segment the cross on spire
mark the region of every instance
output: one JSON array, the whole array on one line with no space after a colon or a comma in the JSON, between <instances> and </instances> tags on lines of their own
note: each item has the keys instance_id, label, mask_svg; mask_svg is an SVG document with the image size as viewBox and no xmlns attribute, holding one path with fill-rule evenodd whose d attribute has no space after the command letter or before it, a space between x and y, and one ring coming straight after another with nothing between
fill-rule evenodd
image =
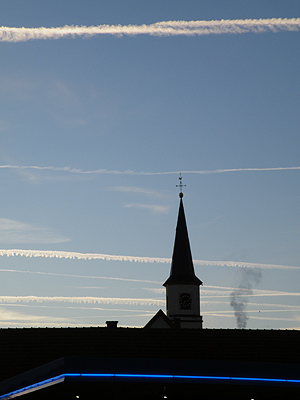
<instances>
[{"instance_id":1,"label":"cross on spire","mask_svg":"<svg viewBox=\"0 0 300 400\"><path fill-rule=\"evenodd\" d=\"M183 196L182 188L187 186L185 185L183 185L182 181L182 177L180 172L180 175L178 179L179 179L179 184L175 186L177 187L181 188L180 189L179 197L182 198Z\"/></svg>"}]
</instances>

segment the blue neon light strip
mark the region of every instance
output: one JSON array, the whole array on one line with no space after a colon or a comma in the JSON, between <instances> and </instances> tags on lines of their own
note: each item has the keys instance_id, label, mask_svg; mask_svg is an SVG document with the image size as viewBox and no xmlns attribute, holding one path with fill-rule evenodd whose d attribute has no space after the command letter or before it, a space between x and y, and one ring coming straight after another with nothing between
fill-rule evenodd
<instances>
[{"instance_id":1,"label":"blue neon light strip","mask_svg":"<svg viewBox=\"0 0 300 400\"><path fill-rule=\"evenodd\" d=\"M169 375L151 374L116 374L113 376L123 378L150 378L169 379L174 378L174 375Z\"/></svg>"},{"instance_id":2,"label":"blue neon light strip","mask_svg":"<svg viewBox=\"0 0 300 400\"><path fill-rule=\"evenodd\" d=\"M61 381L65 379L65 375L63 373L62 375L56 376L46 380L30 385L14 391L1 396L0 395L0 399L12 398L13 397L19 396L33 390L38 390L39 386L41 388L48 385L58 383L58 381Z\"/></svg>"},{"instance_id":3,"label":"blue neon light strip","mask_svg":"<svg viewBox=\"0 0 300 400\"><path fill-rule=\"evenodd\" d=\"M176 375L154 374L124 374L120 373L115 374L111 373L66 373L51 378L2 395L0 399L7 399L22 395L34 390L37 390L49 385L59 383L65 380L65 378L112 378L125 378L148 379L175 379L186 380L190 379L197 380L217 380L240 381L272 382L296 384L300 384L300 379L259 378L247 377L238 377L216 376L188 375Z\"/></svg>"},{"instance_id":4,"label":"blue neon light strip","mask_svg":"<svg viewBox=\"0 0 300 400\"><path fill-rule=\"evenodd\" d=\"M230 380L234 378L222 376L201 376L195 375L197 376L191 375L174 375L173 377L177 379L196 379L201 380L199 379L218 380Z\"/></svg>"}]
</instances>

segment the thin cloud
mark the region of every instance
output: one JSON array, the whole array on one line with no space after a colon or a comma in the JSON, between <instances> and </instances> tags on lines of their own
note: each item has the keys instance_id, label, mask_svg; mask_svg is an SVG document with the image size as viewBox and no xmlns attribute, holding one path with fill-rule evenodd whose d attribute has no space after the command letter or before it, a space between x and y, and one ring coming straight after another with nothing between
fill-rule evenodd
<instances>
[{"instance_id":1,"label":"thin cloud","mask_svg":"<svg viewBox=\"0 0 300 400\"><path fill-rule=\"evenodd\" d=\"M124 205L124 208L136 208L143 209L149 211L150 211L155 214L161 214L161 213L165 214L169 212L169 207L167 206L158 205L148 204L134 203L130 203L132 204L128 204Z\"/></svg>"},{"instance_id":2,"label":"thin cloud","mask_svg":"<svg viewBox=\"0 0 300 400\"><path fill-rule=\"evenodd\" d=\"M83 253L59 251L43 250L32 250L10 249L8 250L0 249L0 256L9 256L36 257L68 259L91 260L97 260L129 262L152 263L171 263L171 258L147 257L132 256L120 255L113 255L93 253ZM194 265L205 266L223 267L246 268L278 269L285 270L299 270L300 267L296 266L292 266L268 264L263 264L243 262L227 261L218 261L194 260Z\"/></svg>"},{"instance_id":3,"label":"thin cloud","mask_svg":"<svg viewBox=\"0 0 300 400\"><path fill-rule=\"evenodd\" d=\"M290 321L292 322L296 322L300 319L296 316L290 317L270 317L263 315L261 315L261 313L258 315L257 311L254 311L252 316L251 317L252 320L273 321L282 321L286 322ZM216 317L218 318L222 317L229 318L233 318L233 314L226 312L228 311L208 311L206 312L202 312L203 315L207 318L212 317ZM299 327L294 327L296 328L288 328L290 329L299 329ZM283 328L286 329L288 329L287 328Z\"/></svg>"},{"instance_id":4,"label":"thin cloud","mask_svg":"<svg viewBox=\"0 0 300 400\"><path fill-rule=\"evenodd\" d=\"M129 312L134 314L142 312L150 315L154 312L151 310L145 310L133 308L129 309L123 307L121 308L103 307L95 306L91 307L90 305L84 306L76 304L75 306L65 305L59 304L55 306L47 304L47 305L41 303L37 304L27 303L24 304L20 303L6 303L5 306L6 307L37 308L42 309L42 308L55 310L60 309L86 310L108 311L113 312ZM82 315L83 316L72 317L72 320L82 318L90 318L90 316Z\"/></svg>"},{"instance_id":5,"label":"thin cloud","mask_svg":"<svg viewBox=\"0 0 300 400\"><path fill-rule=\"evenodd\" d=\"M165 304L165 300L161 300L146 298L114 298L92 297L68 297L56 296L52 297L48 296L0 296L0 303L29 303L33 302L35 303L52 302L65 303L88 304L122 304L140 306L140 305L155 306L162 306Z\"/></svg>"},{"instance_id":6,"label":"thin cloud","mask_svg":"<svg viewBox=\"0 0 300 400\"><path fill-rule=\"evenodd\" d=\"M164 294L165 292L165 288L143 288L143 290L149 291L156 294Z\"/></svg>"},{"instance_id":7,"label":"thin cloud","mask_svg":"<svg viewBox=\"0 0 300 400\"><path fill-rule=\"evenodd\" d=\"M247 296L252 297L269 297L286 296L300 296L300 293L296 292L291 292L271 291L261 291L261 293L253 293Z\"/></svg>"},{"instance_id":8,"label":"thin cloud","mask_svg":"<svg viewBox=\"0 0 300 400\"><path fill-rule=\"evenodd\" d=\"M9 219L0 218L0 241L4 243L38 243L49 244L60 243L70 241L68 239L50 230L50 229L34 225L27 224L22 222Z\"/></svg>"},{"instance_id":9,"label":"thin cloud","mask_svg":"<svg viewBox=\"0 0 300 400\"><path fill-rule=\"evenodd\" d=\"M103 287L99 286L67 286L69 287L77 289L105 289L105 287L101 286Z\"/></svg>"},{"instance_id":10,"label":"thin cloud","mask_svg":"<svg viewBox=\"0 0 300 400\"><path fill-rule=\"evenodd\" d=\"M297 321L297 317L269 317L265 316L251 315L251 319L260 320L279 321ZM202 312L202 314L207 316L208 317L214 316L215 317L225 317L232 318L232 316L231 314L226 312L227 311L214 311L212 312ZM300 328L296 328L294 329L298 329Z\"/></svg>"},{"instance_id":11,"label":"thin cloud","mask_svg":"<svg viewBox=\"0 0 300 400\"><path fill-rule=\"evenodd\" d=\"M148 280L144 280L116 277L99 276L83 275L70 274L56 273L49 272L35 271L22 270L10 269L0 269L0 272L18 273L25 274L31 274L40 275L53 276L68 277L91 279L113 280L120 281L131 282L148 283L161 284L161 282Z\"/></svg>"},{"instance_id":12,"label":"thin cloud","mask_svg":"<svg viewBox=\"0 0 300 400\"><path fill-rule=\"evenodd\" d=\"M265 312L272 312L276 311L281 312L289 312L300 311L300 306L288 305L284 304L280 304L260 303L248 302L247 305L253 307L247 311L252 312L258 313ZM201 304L210 305L219 305L224 306L224 301L219 300L217 301L205 300L201 300ZM270 308L275 306L276 310L272 309L264 309L264 307L268 307ZM222 312L226 312L224 311L219 311ZM213 311L216 312L218 311Z\"/></svg>"},{"instance_id":13,"label":"thin cloud","mask_svg":"<svg viewBox=\"0 0 300 400\"><path fill-rule=\"evenodd\" d=\"M255 303L249 302L248 305L251 306L259 307L259 311L261 312L265 312L270 311L270 312L277 311L289 311L287 312L294 311L300 311L300 306L296 305L292 305L271 303ZM266 310L262 308L264 307L274 307L278 309L276 310Z\"/></svg>"},{"instance_id":14,"label":"thin cloud","mask_svg":"<svg viewBox=\"0 0 300 400\"><path fill-rule=\"evenodd\" d=\"M251 263L246 262L224 261L212 261L198 260L194 260L195 265L210 266L224 267L249 268L253 268L258 269L256 268L267 269L291 269L296 270L300 269L300 267L296 266L277 265L273 264L269 264Z\"/></svg>"},{"instance_id":15,"label":"thin cloud","mask_svg":"<svg viewBox=\"0 0 300 400\"><path fill-rule=\"evenodd\" d=\"M18 323L28 322L33 323L37 323L44 322L49 320L49 318L50 317L25 314L8 310L1 308L0 313L0 325L3 321L7 322L12 323L10 322L18 321ZM60 322L65 322L65 318L53 317L52 318L53 322L57 323Z\"/></svg>"},{"instance_id":16,"label":"thin cloud","mask_svg":"<svg viewBox=\"0 0 300 400\"><path fill-rule=\"evenodd\" d=\"M182 173L197 174L216 174L232 172L251 172L270 171L274 171L295 170L300 170L300 167L271 167L267 168L246 168L226 169L207 170L191 171L181 171Z\"/></svg>"},{"instance_id":17,"label":"thin cloud","mask_svg":"<svg viewBox=\"0 0 300 400\"><path fill-rule=\"evenodd\" d=\"M232 291L237 290L243 290L243 288L228 287L216 286L207 286L205 285L201 290L202 295L206 298L215 297L228 297ZM300 296L300 292L294 292L278 291L263 289L257 289L253 288L251 294L247 294L247 296L252 297L266 297L287 296ZM247 289L245 289L246 293ZM252 304L256 304L258 303L254 303ZM252 303L247 303L250 304Z\"/></svg>"},{"instance_id":18,"label":"thin cloud","mask_svg":"<svg viewBox=\"0 0 300 400\"><path fill-rule=\"evenodd\" d=\"M47 309L60 309L93 310L104 311L117 312L121 312L119 311L126 312L138 313L143 312L148 314L152 314L153 310L129 309L124 309L124 307L120 308L114 308L108 307L110 308L103 307L75 305L76 306L64 305L60 304L55 306L42 304L40 303L36 305L27 303L24 304L20 303L5 303L5 307L37 308L42 309L42 308ZM80 316L76 317L72 317L72 319L83 318L89 318L90 316Z\"/></svg>"},{"instance_id":19,"label":"thin cloud","mask_svg":"<svg viewBox=\"0 0 300 400\"><path fill-rule=\"evenodd\" d=\"M84 170L79 168L75 168L67 166L63 167L49 166L23 165L19 165L3 164L5 165L0 165L0 169L30 170L43 171L61 172L73 174L92 175L120 175L143 176L168 175L177 175L181 173L186 174L199 174L203 175L212 174L228 173L237 172L256 172L273 171L277 171L300 170L300 166L288 167L277 167L255 168L236 168L226 169L204 170L191 170L171 171L149 172L145 171L123 170L124 171L116 170L101 169L91 170Z\"/></svg>"},{"instance_id":20,"label":"thin cloud","mask_svg":"<svg viewBox=\"0 0 300 400\"><path fill-rule=\"evenodd\" d=\"M251 319L262 320L267 321L297 321L297 318L295 317L272 317L262 316L255 315L251 316Z\"/></svg>"},{"instance_id":21,"label":"thin cloud","mask_svg":"<svg viewBox=\"0 0 300 400\"><path fill-rule=\"evenodd\" d=\"M162 197L162 195L160 192L143 188L137 187L119 186L114 187L110 188L110 190L120 192L133 193L137 194L141 194L149 196L158 197Z\"/></svg>"},{"instance_id":22,"label":"thin cloud","mask_svg":"<svg viewBox=\"0 0 300 400\"><path fill-rule=\"evenodd\" d=\"M44 318L49 322L18 322L4 321L0 321L0 327L7 328L7 327L12 328L12 327L19 328L17 327L26 328L34 328L51 327L55 327L59 328L64 327L68 328L73 327L84 327L99 326L98 324L84 323L78 323L80 322L72 323L66 322L66 319L64 319L64 322L51 322L54 320L49 317L50 318Z\"/></svg>"},{"instance_id":23,"label":"thin cloud","mask_svg":"<svg viewBox=\"0 0 300 400\"><path fill-rule=\"evenodd\" d=\"M49 276L70 277L90 279L111 280L130 282L143 283L149 283L162 285L160 281L156 281L135 279L115 277L101 276L84 275L68 274L47 272L37 271L19 270L13 269L0 269L0 272L18 273L25 274L44 275ZM214 286L206 285L201 288L201 294L204 299L215 297L228 297L231 291L237 289L233 287ZM253 294L249 297L265 297L288 296L300 296L300 293L296 292L276 291L271 290L253 289ZM165 288L143 288L144 290L149 291L156 294L161 294L165 293ZM203 301L206 303L223 303L223 301ZM80 287L85 289L90 288L99 288L98 286ZM287 306L287 305L283 307L295 307L293 306ZM257 303L247 303L250 304L259 304ZM270 306L272 304L267 304Z\"/></svg>"},{"instance_id":24,"label":"thin cloud","mask_svg":"<svg viewBox=\"0 0 300 400\"><path fill-rule=\"evenodd\" d=\"M0 41L5 42L25 42L31 40L42 40L83 37L88 38L100 35L127 36L147 35L164 37L171 36L195 36L217 34L263 33L268 32L276 33L282 31L299 31L300 27L300 18L274 18L270 19L256 19L216 20L206 21L202 20L194 21L163 21L148 25L144 24L140 25L110 25L86 26L73 26L53 27L49 28L43 27L34 28L16 27L6 27L2 26L0 29Z\"/></svg>"}]
</instances>

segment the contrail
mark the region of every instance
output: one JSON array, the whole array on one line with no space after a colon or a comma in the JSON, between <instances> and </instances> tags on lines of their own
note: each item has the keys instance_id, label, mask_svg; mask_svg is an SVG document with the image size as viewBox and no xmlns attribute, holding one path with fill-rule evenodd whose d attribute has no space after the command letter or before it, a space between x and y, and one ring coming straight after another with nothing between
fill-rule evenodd
<instances>
[{"instance_id":1,"label":"contrail","mask_svg":"<svg viewBox=\"0 0 300 400\"><path fill-rule=\"evenodd\" d=\"M171 258L148 257L117 255L113 255L93 253L84 253L48 250L32 250L10 249L8 250L0 249L0 256L4 256L11 257L9 256L34 257L54 258L67 259L90 260L121 261L126 262L153 263L171 263ZM300 267L296 266L291 266L268 264L263 264L243 262L227 261L194 260L194 265L205 266L226 267L249 268L274 269L286 269L299 270Z\"/></svg>"},{"instance_id":2,"label":"contrail","mask_svg":"<svg viewBox=\"0 0 300 400\"><path fill-rule=\"evenodd\" d=\"M189 170L171 171L149 172L145 171L123 170L124 171L116 170L101 169L91 170L85 170L78 168L74 168L67 166L63 167L47 166L40 166L30 165L26 166L12 165L0 165L0 169L32 170L45 171L62 172L74 174L93 175L130 175L134 176L139 175L145 176L166 175L172 175L181 173L186 174L203 174L201 175L214 174L226 173L235 172L246 172L275 171L300 170L300 166L288 167L277 167L255 168L236 168L226 169L204 170Z\"/></svg>"},{"instance_id":3,"label":"contrail","mask_svg":"<svg viewBox=\"0 0 300 400\"><path fill-rule=\"evenodd\" d=\"M5 256L9 257L11 256L34 257L55 258L68 259L91 260L121 261L133 262L148 263L170 263L171 259L167 258L147 257L131 256L117 255L113 255L93 253L85 253L71 252L59 251L45 250L47 251L39 250L26 250L14 249L6 250L0 249L0 256Z\"/></svg>"},{"instance_id":4,"label":"contrail","mask_svg":"<svg viewBox=\"0 0 300 400\"><path fill-rule=\"evenodd\" d=\"M0 272L18 273L25 274L45 275L50 276L54 276L67 277L91 279L112 280L130 282L144 283L148 283L161 284L161 282L148 280L144 280L129 278L112 277L104 276L81 275L72 274L54 273L50 272L34 271L23 270L9 269L0 269Z\"/></svg>"},{"instance_id":5,"label":"contrail","mask_svg":"<svg viewBox=\"0 0 300 400\"><path fill-rule=\"evenodd\" d=\"M151 24L133 25L108 25L106 24L94 26L72 26L52 27L48 28L44 27L31 28L19 27L0 27L0 41L5 42L25 42L31 40L43 40L69 38L88 38L101 35L128 36L146 35L163 37L174 36L196 36L216 34L231 34L276 32L287 31L299 31L300 27L300 18L273 18L269 19L246 19L224 20L212 20L208 21L204 20L190 21L164 21Z\"/></svg>"},{"instance_id":6,"label":"contrail","mask_svg":"<svg viewBox=\"0 0 300 400\"><path fill-rule=\"evenodd\" d=\"M133 305L162 306L165 304L165 300L161 300L146 298L114 298L92 297L68 297L56 296L52 297L48 296L0 296L0 303L18 303L20 302L25 303L29 303L33 302L37 303L48 302L71 303L82 304L82 303L89 304L122 304Z\"/></svg>"}]
</instances>

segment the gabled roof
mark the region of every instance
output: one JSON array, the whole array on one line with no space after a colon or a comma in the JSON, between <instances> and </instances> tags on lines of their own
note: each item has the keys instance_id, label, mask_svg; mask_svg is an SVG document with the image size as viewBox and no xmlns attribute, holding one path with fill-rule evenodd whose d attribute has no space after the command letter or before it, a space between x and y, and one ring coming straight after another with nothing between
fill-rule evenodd
<instances>
[{"instance_id":1,"label":"gabled roof","mask_svg":"<svg viewBox=\"0 0 300 400\"><path fill-rule=\"evenodd\" d=\"M164 286L175 284L195 284L200 285L202 284L201 280L196 277L194 269L187 228L183 204L182 197L183 196L181 193L180 199L180 203L177 223L174 247L172 261L170 277L167 280L163 285Z\"/></svg>"},{"instance_id":2,"label":"gabled roof","mask_svg":"<svg viewBox=\"0 0 300 400\"><path fill-rule=\"evenodd\" d=\"M149 328L169 328L173 329L174 328L174 324L173 323L161 309L151 318L151 319L145 326L144 328L148 329Z\"/></svg>"}]
</instances>

